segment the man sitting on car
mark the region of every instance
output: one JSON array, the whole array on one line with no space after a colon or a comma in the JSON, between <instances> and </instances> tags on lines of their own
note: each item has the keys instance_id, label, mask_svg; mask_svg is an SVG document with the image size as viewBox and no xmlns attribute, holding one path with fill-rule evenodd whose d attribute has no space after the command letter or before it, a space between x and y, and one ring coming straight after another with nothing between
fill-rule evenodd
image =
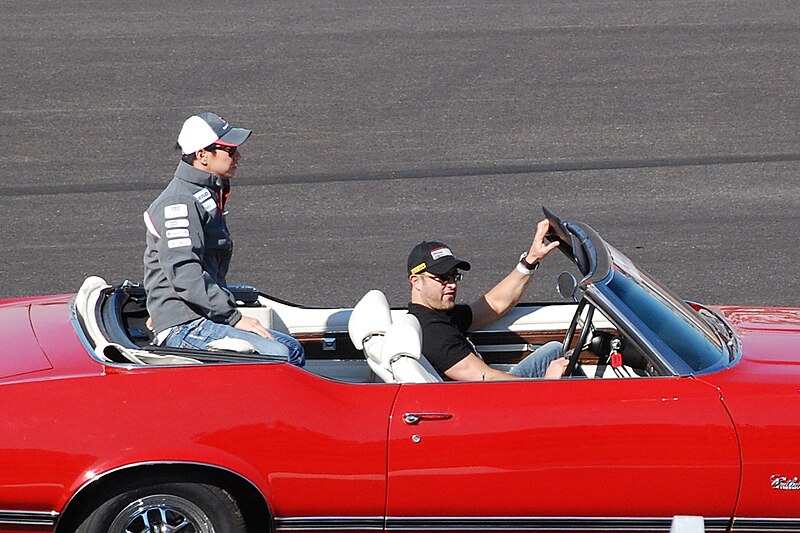
<instances>
[{"instance_id":1,"label":"man sitting on car","mask_svg":"<svg viewBox=\"0 0 800 533\"><path fill-rule=\"evenodd\" d=\"M225 219L232 180L241 158L239 147L251 136L251 130L233 127L223 118L213 113L207 112L189 117L184 123L177 140L177 147L181 152L181 158L172 180L144 213L144 221L147 228L146 247L144 255L144 283L147 293L147 306L157 345L205 350L214 341L227 337L247 341L261 354L285 356L293 364L303 366L305 361L303 347L297 340L286 334L268 329L257 319L243 315L237 308L234 297L227 287L226 277L233 250L233 244Z\"/></svg>"},{"instance_id":2,"label":"man sitting on car","mask_svg":"<svg viewBox=\"0 0 800 533\"><path fill-rule=\"evenodd\" d=\"M443 378L458 381L485 380L502 380L533 377L560 378L568 365L568 359L561 357L561 342L550 342L537 349L524 359L509 373L494 369L485 363L467 336L468 332L477 330L503 316L518 303L540 261L558 246L556 242L545 245L544 239L550 224L546 219L539 223L529 250L522 255L514 270L483 296L469 305L455 303L459 281L463 275L459 270L469 271L471 267L470 263L456 258L449 247L440 242L430 241L421 242L410 253L407 264L411 293L409 312L419 320L422 330L422 353Z\"/></svg>"}]
</instances>

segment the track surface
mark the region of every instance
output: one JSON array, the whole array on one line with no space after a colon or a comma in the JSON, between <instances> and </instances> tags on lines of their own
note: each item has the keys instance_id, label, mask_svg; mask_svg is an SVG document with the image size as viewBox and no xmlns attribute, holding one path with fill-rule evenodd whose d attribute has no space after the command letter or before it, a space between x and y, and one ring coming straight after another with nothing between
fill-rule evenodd
<instances>
[{"instance_id":1,"label":"track surface","mask_svg":"<svg viewBox=\"0 0 800 533\"><path fill-rule=\"evenodd\" d=\"M0 33L0 206L6 222L0 237L0 297L75 291L85 276L96 273L111 281L140 280L144 230L140 214L170 178L178 157L172 147L182 121L191 113L211 109L256 132L246 145L228 215L237 248L229 281L249 282L276 296L313 306L353 305L367 289L382 288L396 307L406 303L405 261L409 249L422 239L443 239L474 266L460 289L466 301L480 294L511 269L546 204L566 218L583 220L682 297L710 303L800 305L797 262L800 202L800 6L794 1L631 2L627 1L512 1L331 2L121 2L4 1ZM555 301L554 280L567 263L549 257L526 299Z\"/></svg>"}]
</instances>

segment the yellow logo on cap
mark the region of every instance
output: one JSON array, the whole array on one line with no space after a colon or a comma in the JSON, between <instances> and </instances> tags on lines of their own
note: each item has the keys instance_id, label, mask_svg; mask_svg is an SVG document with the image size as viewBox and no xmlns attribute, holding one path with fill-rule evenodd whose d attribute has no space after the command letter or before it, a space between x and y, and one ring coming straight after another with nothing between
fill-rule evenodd
<instances>
[{"instance_id":1,"label":"yellow logo on cap","mask_svg":"<svg viewBox=\"0 0 800 533\"><path fill-rule=\"evenodd\" d=\"M412 268L411 271L412 274L416 274L426 269L427 267L426 263L424 262L423 262Z\"/></svg>"}]
</instances>

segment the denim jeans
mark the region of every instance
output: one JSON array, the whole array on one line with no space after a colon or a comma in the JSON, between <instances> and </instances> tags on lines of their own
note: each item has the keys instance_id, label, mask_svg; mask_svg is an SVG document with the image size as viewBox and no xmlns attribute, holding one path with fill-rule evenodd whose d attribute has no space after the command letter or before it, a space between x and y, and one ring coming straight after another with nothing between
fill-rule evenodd
<instances>
[{"instance_id":1,"label":"denim jeans","mask_svg":"<svg viewBox=\"0 0 800 533\"><path fill-rule=\"evenodd\" d=\"M205 350L210 342L227 337L245 340L251 343L259 354L266 355L274 355L286 357L289 363L302 367L305 363L304 351L302 345L295 339L289 335L273 330L268 330L275 340L265 338L253 333L237 329L232 326L213 322L203 317L193 321L173 327L169 334L162 344L164 346Z\"/></svg>"},{"instance_id":2,"label":"denim jeans","mask_svg":"<svg viewBox=\"0 0 800 533\"><path fill-rule=\"evenodd\" d=\"M550 363L561 356L562 342L552 341L538 348L522 360L510 373L516 376L531 378L543 378Z\"/></svg>"}]
</instances>

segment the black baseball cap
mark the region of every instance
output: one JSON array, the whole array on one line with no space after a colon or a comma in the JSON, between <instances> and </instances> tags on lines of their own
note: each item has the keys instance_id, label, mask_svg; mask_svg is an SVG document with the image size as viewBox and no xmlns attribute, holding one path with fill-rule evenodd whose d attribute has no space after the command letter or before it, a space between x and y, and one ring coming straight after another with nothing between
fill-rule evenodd
<instances>
[{"instance_id":1,"label":"black baseball cap","mask_svg":"<svg viewBox=\"0 0 800 533\"><path fill-rule=\"evenodd\" d=\"M413 248L408 258L407 268L409 275L416 274L427 271L435 275L442 275L455 268L468 271L472 268L469 262L456 258L449 247L443 243L435 241L423 241Z\"/></svg>"}]
</instances>

